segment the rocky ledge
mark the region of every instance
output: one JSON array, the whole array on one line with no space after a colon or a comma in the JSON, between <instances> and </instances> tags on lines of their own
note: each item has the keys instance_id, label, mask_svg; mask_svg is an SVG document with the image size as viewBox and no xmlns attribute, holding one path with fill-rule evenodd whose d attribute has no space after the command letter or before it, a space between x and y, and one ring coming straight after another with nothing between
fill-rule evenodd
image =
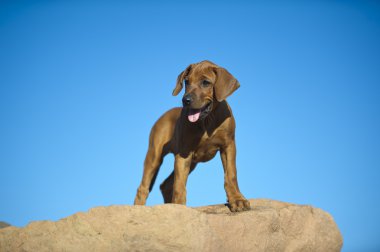
<instances>
[{"instance_id":1,"label":"rocky ledge","mask_svg":"<svg viewBox=\"0 0 380 252\"><path fill-rule=\"evenodd\" d=\"M49 221L40 221L32 222L23 228L19 228L11 226L0 229L0 251L169 251L324 251L340 251L343 243L342 237L338 228L331 215L320 209L304 205L298 205L271 200L257 199L250 201L252 210L238 213L231 213L225 204L194 208L173 204L158 205L153 207L118 205L106 207L96 207L84 213L80 212L55 222Z\"/></svg>"}]
</instances>

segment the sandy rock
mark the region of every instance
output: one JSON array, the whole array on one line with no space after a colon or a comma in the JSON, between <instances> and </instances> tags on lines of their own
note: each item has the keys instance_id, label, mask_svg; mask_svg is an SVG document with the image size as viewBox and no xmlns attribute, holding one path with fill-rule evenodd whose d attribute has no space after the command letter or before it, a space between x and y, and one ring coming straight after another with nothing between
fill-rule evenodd
<instances>
[{"instance_id":1,"label":"sandy rock","mask_svg":"<svg viewBox=\"0 0 380 252\"><path fill-rule=\"evenodd\" d=\"M33 222L22 228L10 226L0 230L0 251L340 251L343 241L339 230L332 217L321 209L269 200L251 200L252 211L237 213L231 213L225 205L219 205L196 208L190 208L180 205L168 204L151 207L141 206L120 206L96 207L85 213L80 212L56 222L46 221Z\"/></svg>"},{"instance_id":2,"label":"sandy rock","mask_svg":"<svg viewBox=\"0 0 380 252\"><path fill-rule=\"evenodd\" d=\"M0 229L3 228L10 226L11 225L5 222L1 221L0 222Z\"/></svg>"}]
</instances>

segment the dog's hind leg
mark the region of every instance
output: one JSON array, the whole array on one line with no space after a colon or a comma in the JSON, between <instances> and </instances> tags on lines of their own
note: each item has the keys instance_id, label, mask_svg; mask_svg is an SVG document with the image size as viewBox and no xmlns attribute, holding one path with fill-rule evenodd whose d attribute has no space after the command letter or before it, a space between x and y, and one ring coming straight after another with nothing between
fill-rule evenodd
<instances>
[{"instance_id":1,"label":"dog's hind leg","mask_svg":"<svg viewBox=\"0 0 380 252\"><path fill-rule=\"evenodd\" d=\"M134 202L135 205L145 205L149 192L151 191L157 176L160 167L162 163L164 157L167 153L163 145L155 146L152 140L151 142L144 162L144 168L142 180L137 192Z\"/></svg>"},{"instance_id":2,"label":"dog's hind leg","mask_svg":"<svg viewBox=\"0 0 380 252\"><path fill-rule=\"evenodd\" d=\"M162 183L160 186L160 189L164 199L165 204L166 203L171 203L172 201L173 194L174 176L174 170ZM196 163L192 163L190 169L189 174L195 169L196 165Z\"/></svg>"},{"instance_id":3,"label":"dog's hind leg","mask_svg":"<svg viewBox=\"0 0 380 252\"><path fill-rule=\"evenodd\" d=\"M159 119L152 128L149 138L149 145L144 164L143 178L137 192L134 203L136 205L145 205L149 192L151 191L160 167L162 163L164 156L171 152L171 140L173 136L177 119L180 116L181 110L179 107L174 109L170 110L163 115Z\"/></svg>"}]
</instances>

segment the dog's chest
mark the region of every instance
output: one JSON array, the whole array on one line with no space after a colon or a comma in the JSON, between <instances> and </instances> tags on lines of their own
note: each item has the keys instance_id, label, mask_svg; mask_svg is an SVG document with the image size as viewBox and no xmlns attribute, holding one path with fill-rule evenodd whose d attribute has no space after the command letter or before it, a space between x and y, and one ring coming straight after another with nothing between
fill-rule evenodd
<instances>
[{"instance_id":1,"label":"dog's chest","mask_svg":"<svg viewBox=\"0 0 380 252\"><path fill-rule=\"evenodd\" d=\"M201 138L201 140L193 155L193 162L205 162L211 160L216 154L219 149L219 141L214 136L208 137L207 135Z\"/></svg>"}]
</instances>

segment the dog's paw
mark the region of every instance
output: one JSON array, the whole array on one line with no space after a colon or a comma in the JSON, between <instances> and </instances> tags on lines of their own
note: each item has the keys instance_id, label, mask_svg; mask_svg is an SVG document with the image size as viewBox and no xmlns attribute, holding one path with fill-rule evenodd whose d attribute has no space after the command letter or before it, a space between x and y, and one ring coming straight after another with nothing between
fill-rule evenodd
<instances>
[{"instance_id":1,"label":"dog's paw","mask_svg":"<svg viewBox=\"0 0 380 252\"><path fill-rule=\"evenodd\" d=\"M238 200L234 200L230 202L229 203L229 207L231 212L237 212L246 211L251 209L249 200L244 199L236 199Z\"/></svg>"}]
</instances>

